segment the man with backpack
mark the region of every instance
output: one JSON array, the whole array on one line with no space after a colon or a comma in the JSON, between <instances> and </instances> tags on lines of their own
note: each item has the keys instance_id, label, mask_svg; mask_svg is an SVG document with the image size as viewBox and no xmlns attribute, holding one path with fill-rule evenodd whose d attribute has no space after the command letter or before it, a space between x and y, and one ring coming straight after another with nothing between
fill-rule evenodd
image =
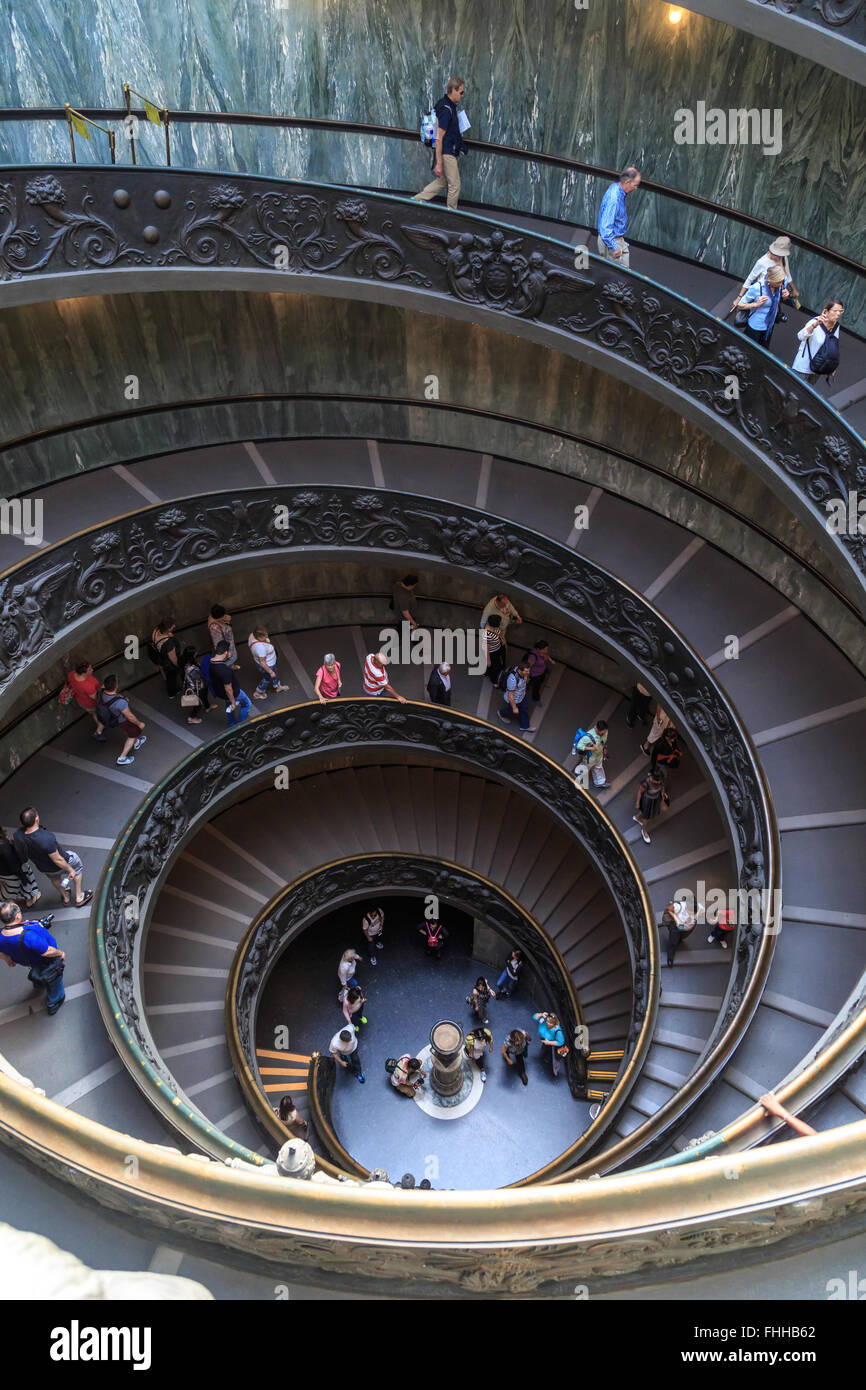
<instances>
[{"instance_id":1,"label":"man with backpack","mask_svg":"<svg viewBox=\"0 0 866 1390\"><path fill-rule=\"evenodd\" d=\"M126 737L121 754L116 760L117 766L127 766L134 762L133 750L137 751L147 742L146 737L142 732L146 725L132 713L127 698L118 691L118 680L116 675L109 674L104 677L102 687L97 697L96 710L97 718L103 729L120 727Z\"/></svg>"},{"instance_id":2,"label":"man with backpack","mask_svg":"<svg viewBox=\"0 0 866 1390\"><path fill-rule=\"evenodd\" d=\"M820 315L810 320L798 334L800 345L791 369L804 377L807 383L813 385L819 377L824 377L830 382L839 365L839 322L844 306L840 300L831 300L825 306Z\"/></svg>"},{"instance_id":3,"label":"man with backpack","mask_svg":"<svg viewBox=\"0 0 866 1390\"><path fill-rule=\"evenodd\" d=\"M579 728L576 732L572 751L583 763L592 777L593 786L604 789L609 786L604 769L608 736L608 726L606 721L599 719L589 731Z\"/></svg>"},{"instance_id":4,"label":"man with backpack","mask_svg":"<svg viewBox=\"0 0 866 1390\"><path fill-rule=\"evenodd\" d=\"M25 920L17 904L5 901L0 907L0 950L8 967L23 966L30 968L28 977L36 990L45 989L47 1014L54 1016L65 1000L63 980L66 956L48 930L53 920L53 913L38 921Z\"/></svg>"},{"instance_id":5,"label":"man with backpack","mask_svg":"<svg viewBox=\"0 0 866 1390\"><path fill-rule=\"evenodd\" d=\"M457 208L461 185L458 163L460 154L465 152L457 106L462 101L465 91L465 83L459 77L451 77L448 81L445 94L436 104L434 109L436 118L435 137L425 122L423 138L433 144L433 180L414 197L414 201L422 202L430 200L447 188L447 206L453 210Z\"/></svg>"},{"instance_id":6,"label":"man with backpack","mask_svg":"<svg viewBox=\"0 0 866 1390\"><path fill-rule=\"evenodd\" d=\"M535 726L530 724L528 692L528 684L530 673L529 662L524 661L509 670L501 672L497 686L505 692L505 702L498 712L500 722L507 723L518 717L521 730L532 732Z\"/></svg>"}]
</instances>

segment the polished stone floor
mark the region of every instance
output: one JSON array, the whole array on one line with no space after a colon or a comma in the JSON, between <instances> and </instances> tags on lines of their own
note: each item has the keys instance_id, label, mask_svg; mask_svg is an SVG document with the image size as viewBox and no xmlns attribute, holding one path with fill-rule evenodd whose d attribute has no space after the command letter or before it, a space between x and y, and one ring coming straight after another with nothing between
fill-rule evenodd
<instances>
[{"instance_id":1,"label":"polished stone floor","mask_svg":"<svg viewBox=\"0 0 866 1390\"><path fill-rule=\"evenodd\" d=\"M384 898L386 943L375 968L366 959L357 976L368 998L359 1046L367 1081L361 1086L349 1072L338 1072L332 1111L335 1129L341 1141L365 1167L386 1167L393 1182L409 1171L418 1181L427 1176L435 1188L486 1188L506 1185L538 1169L565 1149L588 1125L588 1105L573 1100L563 1071L555 1082L540 1058L540 1044L533 1042L528 1064L529 1084L525 1089L499 1053L509 1029L522 1025L536 1038L532 1014L547 1001L534 1001L521 989L511 1000L491 1003L489 1025L495 1041L481 1100L470 1112L446 1121L433 1117L391 1087L384 1060L410 1050L415 1054L428 1042L431 1025L450 1016L467 1030L474 1024L465 997L481 972L494 984L499 972L471 959L471 919L453 912L442 914L451 934L440 962L426 958L422 940L413 929L423 917L422 901ZM270 979L259 1012L257 1046L273 1046L274 1028L285 1023L290 1029L292 1051L326 1051L343 1018L337 1002L337 965L343 950L351 946L368 956L360 928L363 906L351 906L316 924L285 953Z\"/></svg>"}]
</instances>

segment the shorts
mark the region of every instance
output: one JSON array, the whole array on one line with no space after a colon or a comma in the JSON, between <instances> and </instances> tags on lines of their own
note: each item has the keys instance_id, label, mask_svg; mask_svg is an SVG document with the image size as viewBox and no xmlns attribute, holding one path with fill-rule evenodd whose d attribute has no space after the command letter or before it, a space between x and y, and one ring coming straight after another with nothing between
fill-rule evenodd
<instances>
[{"instance_id":1,"label":"shorts","mask_svg":"<svg viewBox=\"0 0 866 1390\"><path fill-rule=\"evenodd\" d=\"M64 857L73 870L76 875L83 871L83 863L81 859L75 852L69 851L65 851L61 849L60 852ZM46 874L46 876L52 884L59 885L61 880L66 876L66 870L56 869Z\"/></svg>"}]
</instances>

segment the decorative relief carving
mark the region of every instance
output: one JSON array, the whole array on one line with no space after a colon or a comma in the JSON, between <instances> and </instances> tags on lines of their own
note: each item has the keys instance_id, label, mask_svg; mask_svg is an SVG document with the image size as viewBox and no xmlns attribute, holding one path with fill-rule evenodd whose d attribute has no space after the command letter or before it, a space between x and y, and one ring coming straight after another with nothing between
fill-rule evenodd
<instances>
[{"instance_id":1,"label":"decorative relief carving","mask_svg":"<svg viewBox=\"0 0 866 1390\"><path fill-rule=\"evenodd\" d=\"M111 169L72 167L39 174L13 170L0 188L0 277L8 279L44 272L148 265L282 269L288 274L333 274L381 284L397 282L550 327L586 340L677 389L719 417L793 485L825 526L824 500L866 489L866 451L853 429L849 434L835 411L801 387L794 376L736 331L659 286L648 288L593 257L585 273L575 272L572 250L526 232L516 237L463 213L458 233L447 212L428 207L423 224L405 202L259 178L232 182L207 173L161 170L156 227L129 229L129 206L143 199L153 208L154 174L145 169L127 169L119 208ZM861 12L864 0L819 0L821 15L835 28L849 23ZM855 531L834 539L866 573L866 538ZM733 399L724 387L733 374L739 386Z\"/></svg>"}]
</instances>

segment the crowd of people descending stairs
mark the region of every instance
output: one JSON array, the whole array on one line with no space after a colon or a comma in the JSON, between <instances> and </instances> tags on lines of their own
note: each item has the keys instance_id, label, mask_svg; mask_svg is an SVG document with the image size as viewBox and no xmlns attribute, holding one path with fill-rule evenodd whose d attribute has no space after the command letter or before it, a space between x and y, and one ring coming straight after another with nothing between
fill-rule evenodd
<instances>
[{"instance_id":1,"label":"crowd of people descending stairs","mask_svg":"<svg viewBox=\"0 0 866 1390\"><path fill-rule=\"evenodd\" d=\"M42 900L33 870L46 877L65 905L85 909L94 895L84 887L85 866L77 853L62 847L51 830L41 824L37 807L22 808L14 835L0 831L0 953L8 965L26 967L35 991L45 991L47 1012L54 1015L64 1002L63 971L66 956L50 930L53 914L33 919L24 916ZM166 697L176 703L188 724L200 724L209 713L223 709L228 727L245 722L255 701L262 702L289 689L281 680L276 649L264 624L254 625L246 641L254 686L251 698L241 686L241 667L231 613L215 602L207 619L209 649L202 651L182 641L170 614L160 619L143 645L164 680ZM483 672L502 699L496 718L525 732L532 732L531 711L542 705L545 682L556 663L544 638L526 648L507 639L509 631L523 622L509 596L498 592L485 604L480 621ZM115 739L117 767L128 767L147 742L146 726L113 672L98 678L90 662L80 659L68 673L59 695L60 705L84 711L93 723L91 739L106 746ZM649 759L647 771L637 785L634 816L645 842L651 843L647 826L670 805L670 773L679 766L683 755L672 720L640 684L634 686L625 723L649 726L640 748ZM590 729L577 728L572 749L575 781L600 791L609 786L605 772L609 733L607 722L599 718ZM391 683L389 651L368 652L361 671L360 691L367 696L406 700ZM418 628L417 574L406 574L393 585L390 606L393 616L412 631ZM344 665L335 653L327 652L312 681L315 697L323 706L342 697ZM696 918L679 902L666 907L661 926L668 932L668 965L681 941L695 926ZM543 1047L556 1075L565 1042L554 1014L536 1016ZM431 703L450 708L452 697L452 668L443 661L435 665L425 686ZM357 1033L347 1013L347 1029L336 1035L332 1053L363 1082L357 1051ZM525 1061L529 1036L518 1029L502 1043L502 1055L527 1084ZM483 1060L493 1045L484 1019L466 1038L467 1054L486 1077ZM414 1092L424 1078L406 1071L413 1058L400 1058L391 1076L396 1088ZM442 923L424 921L427 950L436 960L448 933ZM717 924L708 939L726 947L727 922ZM357 993L342 1006L356 1015L360 1006ZM358 990L356 981L341 979L341 989ZM507 986L507 972L498 987Z\"/></svg>"}]
</instances>

